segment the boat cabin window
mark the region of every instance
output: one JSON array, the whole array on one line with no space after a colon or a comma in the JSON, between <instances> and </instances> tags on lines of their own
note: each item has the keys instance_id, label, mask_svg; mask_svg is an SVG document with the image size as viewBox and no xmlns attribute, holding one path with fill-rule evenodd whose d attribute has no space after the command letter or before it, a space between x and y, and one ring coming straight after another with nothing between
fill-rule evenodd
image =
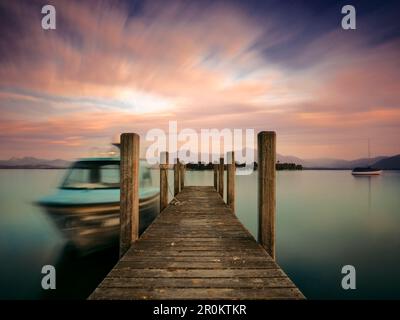
<instances>
[{"instance_id":1,"label":"boat cabin window","mask_svg":"<svg viewBox=\"0 0 400 320\"><path fill-rule=\"evenodd\" d=\"M70 168L62 185L62 189L112 189L119 188L120 178L120 163L117 159L116 161L78 161ZM144 162L141 162L139 169L139 188L152 187L152 182L150 170L146 167Z\"/></svg>"},{"instance_id":2,"label":"boat cabin window","mask_svg":"<svg viewBox=\"0 0 400 320\"><path fill-rule=\"evenodd\" d=\"M141 165L139 169L140 175L139 187L146 188L151 187L152 185L152 181L150 169L146 167Z\"/></svg>"},{"instance_id":3,"label":"boat cabin window","mask_svg":"<svg viewBox=\"0 0 400 320\"><path fill-rule=\"evenodd\" d=\"M100 168L100 175L102 183L109 185L115 185L119 186L120 179L120 175L119 170L120 170L120 166L116 164L113 164L109 165L105 165Z\"/></svg>"},{"instance_id":4,"label":"boat cabin window","mask_svg":"<svg viewBox=\"0 0 400 320\"><path fill-rule=\"evenodd\" d=\"M68 189L102 189L119 188L119 161L77 161L70 169L61 188Z\"/></svg>"}]
</instances>

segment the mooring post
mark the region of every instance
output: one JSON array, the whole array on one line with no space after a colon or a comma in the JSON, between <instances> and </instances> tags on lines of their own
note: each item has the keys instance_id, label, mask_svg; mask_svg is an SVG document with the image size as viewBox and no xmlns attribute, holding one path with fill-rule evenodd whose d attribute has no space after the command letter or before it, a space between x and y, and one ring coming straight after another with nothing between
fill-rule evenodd
<instances>
[{"instance_id":1,"label":"mooring post","mask_svg":"<svg viewBox=\"0 0 400 320\"><path fill-rule=\"evenodd\" d=\"M168 203L168 156L168 152L161 152L160 157L160 211L162 211L167 207Z\"/></svg>"},{"instance_id":2,"label":"mooring post","mask_svg":"<svg viewBox=\"0 0 400 320\"><path fill-rule=\"evenodd\" d=\"M179 193L180 183L180 179L179 158L176 158L176 164L174 166L174 196L175 196Z\"/></svg>"},{"instance_id":3,"label":"mooring post","mask_svg":"<svg viewBox=\"0 0 400 320\"><path fill-rule=\"evenodd\" d=\"M214 176L214 187L217 192L218 190L218 164L213 164Z\"/></svg>"},{"instance_id":4,"label":"mooring post","mask_svg":"<svg viewBox=\"0 0 400 320\"><path fill-rule=\"evenodd\" d=\"M219 184L218 191L222 198L224 197L224 158L222 157L220 158L219 171L219 178L218 176Z\"/></svg>"},{"instance_id":5,"label":"mooring post","mask_svg":"<svg viewBox=\"0 0 400 320\"><path fill-rule=\"evenodd\" d=\"M276 204L276 140L276 136L275 132L268 131L268 132L263 131L258 134L258 221L258 239L260 243L270 255L275 260L275 226Z\"/></svg>"},{"instance_id":6,"label":"mooring post","mask_svg":"<svg viewBox=\"0 0 400 320\"><path fill-rule=\"evenodd\" d=\"M180 163L180 191L182 191L184 187L185 173L185 165L184 163Z\"/></svg>"},{"instance_id":7,"label":"mooring post","mask_svg":"<svg viewBox=\"0 0 400 320\"><path fill-rule=\"evenodd\" d=\"M123 133L120 138L121 144L120 177L120 237L119 254L121 258L130 247L132 243L138 239L139 233L139 186L138 182L139 172L139 160L140 140L139 135L132 133Z\"/></svg>"},{"instance_id":8,"label":"mooring post","mask_svg":"<svg viewBox=\"0 0 400 320\"><path fill-rule=\"evenodd\" d=\"M235 211L235 168L235 160L234 153L233 151L228 153L227 158L227 205L231 208L234 213Z\"/></svg>"}]
</instances>

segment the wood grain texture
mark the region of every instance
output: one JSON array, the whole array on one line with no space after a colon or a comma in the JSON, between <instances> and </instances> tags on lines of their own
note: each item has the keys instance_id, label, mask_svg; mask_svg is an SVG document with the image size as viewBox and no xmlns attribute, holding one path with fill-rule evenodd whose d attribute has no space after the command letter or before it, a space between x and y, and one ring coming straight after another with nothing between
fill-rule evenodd
<instances>
[{"instance_id":1,"label":"wood grain texture","mask_svg":"<svg viewBox=\"0 0 400 320\"><path fill-rule=\"evenodd\" d=\"M167 207L168 203L168 160L169 156L168 152L162 152L161 158L160 161L160 211L162 211Z\"/></svg>"},{"instance_id":2,"label":"wood grain texture","mask_svg":"<svg viewBox=\"0 0 400 320\"><path fill-rule=\"evenodd\" d=\"M180 176L179 163L179 158L176 159L176 164L174 164L174 196L175 196L179 193L180 189Z\"/></svg>"},{"instance_id":3,"label":"wood grain texture","mask_svg":"<svg viewBox=\"0 0 400 320\"><path fill-rule=\"evenodd\" d=\"M276 136L275 132L267 132L263 131L258 134L258 211L259 221L258 226L259 230L258 235L260 244L266 249L273 259L275 259L275 226L276 204Z\"/></svg>"},{"instance_id":4,"label":"wood grain texture","mask_svg":"<svg viewBox=\"0 0 400 320\"><path fill-rule=\"evenodd\" d=\"M234 153L233 151L228 153L227 174L227 204L231 209L235 214L235 176L236 172L235 161Z\"/></svg>"},{"instance_id":5,"label":"wood grain texture","mask_svg":"<svg viewBox=\"0 0 400 320\"><path fill-rule=\"evenodd\" d=\"M235 216L229 206L225 203L213 187L195 187L187 186L177 195L180 205L169 204L165 209L125 254L89 298L94 299L225 299L305 299L302 294L271 257L243 226Z\"/></svg>"},{"instance_id":6,"label":"wood grain texture","mask_svg":"<svg viewBox=\"0 0 400 320\"><path fill-rule=\"evenodd\" d=\"M218 169L219 169L218 180L218 191L223 200L224 196L224 158L221 157L220 159L220 163Z\"/></svg>"},{"instance_id":7,"label":"wood grain texture","mask_svg":"<svg viewBox=\"0 0 400 320\"><path fill-rule=\"evenodd\" d=\"M219 166L218 164L214 164L213 167L213 172L214 176L213 174L214 188L217 192L218 190L218 170L219 170L218 166Z\"/></svg>"},{"instance_id":8,"label":"wood grain texture","mask_svg":"<svg viewBox=\"0 0 400 320\"><path fill-rule=\"evenodd\" d=\"M182 191L184 187L185 183L185 169L186 171L185 165L184 163L180 163L180 167L179 165L180 171L180 191Z\"/></svg>"},{"instance_id":9,"label":"wood grain texture","mask_svg":"<svg viewBox=\"0 0 400 320\"><path fill-rule=\"evenodd\" d=\"M139 163L139 156L140 140L139 135L132 133L125 133L121 135L121 152L120 175L120 247L120 256L122 256L130 247L133 242L138 239L139 229L139 195L138 191Z\"/></svg>"}]
</instances>

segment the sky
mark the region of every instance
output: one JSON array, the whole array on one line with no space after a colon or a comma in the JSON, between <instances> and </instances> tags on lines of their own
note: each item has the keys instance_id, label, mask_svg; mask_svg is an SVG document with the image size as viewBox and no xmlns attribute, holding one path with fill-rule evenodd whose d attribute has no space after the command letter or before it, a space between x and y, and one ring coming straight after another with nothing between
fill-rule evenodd
<instances>
[{"instance_id":1,"label":"sky","mask_svg":"<svg viewBox=\"0 0 400 320\"><path fill-rule=\"evenodd\" d=\"M217 128L267 130L277 131L277 153L305 158L332 158L353 159L367 156L367 142L370 138L372 156L400 154L400 1L304 1L300 0L226 1L164 1L74 1L0 0L0 159L29 156L70 159L85 156L94 150L106 149L123 131L140 133L143 149L145 133L154 128L167 129L169 121L178 121L178 129L191 128L195 130ZM341 7L350 3L356 8L357 30L341 29ZM41 26L41 6L51 3L56 9L56 30L43 30Z\"/></svg>"}]
</instances>

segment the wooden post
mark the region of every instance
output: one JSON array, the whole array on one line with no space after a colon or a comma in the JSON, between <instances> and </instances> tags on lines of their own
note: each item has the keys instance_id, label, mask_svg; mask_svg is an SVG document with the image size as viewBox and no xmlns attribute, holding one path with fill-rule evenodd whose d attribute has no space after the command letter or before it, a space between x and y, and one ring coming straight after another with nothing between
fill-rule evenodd
<instances>
[{"instance_id":1,"label":"wooden post","mask_svg":"<svg viewBox=\"0 0 400 320\"><path fill-rule=\"evenodd\" d=\"M139 186L138 182L139 172L139 156L140 140L139 135L132 133L123 133L120 138L121 144L120 177L120 244L119 253L121 258L130 247L132 243L138 239L139 233Z\"/></svg>"},{"instance_id":2,"label":"wooden post","mask_svg":"<svg viewBox=\"0 0 400 320\"><path fill-rule=\"evenodd\" d=\"M213 166L214 172L214 187L217 192L218 190L218 169L219 171L218 166L218 164L214 164Z\"/></svg>"},{"instance_id":3,"label":"wooden post","mask_svg":"<svg viewBox=\"0 0 400 320\"><path fill-rule=\"evenodd\" d=\"M234 213L235 211L235 160L234 153L233 151L228 153L227 170L227 201L228 207L229 205Z\"/></svg>"},{"instance_id":4,"label":"wooden post","mask_svg":"<svg viewBox=\"0 0 400 320\"><path fill-rule=\"evenodd\" d=\"M219 178L219 184L218 191L222 198L224 197L224 158L222 157L220 158L219 171L219 175L218 180Z\"/></svg>"},{"instance_id":5,"label":"wooden post","mask_svg":"<svg viewBox=\"0 0 400 320\"><path fill-rule=\"evenodd\" d=\"M179 162L179 158L176 159L176 164L174 166L174 196L175 196L179 193L180 183L180 171L179 167L180 163Z\"/></svg>"},{"instance_id":6,"label":"wooden post","mask_svg":"<svg viewBox=\"0 0 400 320\"><path fill-rule=\"evenodd\" d=\"M180 191L182 191L184 187L185 173L185 164L181 163L180 164Z\"/></svg>"},{"instance_id":7,"label":"wooden post","mask_svg":"<svg viewBox=\"0 0 400 320\"><path fill-rule=\"evenodd\" d=\"M168 203L168 152L162 152L160 156L160 212L164 210L167 207Z\"/></svg>"},{"instance_id":8,"label":"wooden post","mask_svg":"<svg viewBox=\"0 0 400 320\"><path fill-rule=\"evenodd\" d=\"M260 243L270 255L275 260L275 232L276 198L276 167L276 136L275 132L267 132L263 131L258 134L258 221L258 239Z\"/></svg>"}]
</instances>

